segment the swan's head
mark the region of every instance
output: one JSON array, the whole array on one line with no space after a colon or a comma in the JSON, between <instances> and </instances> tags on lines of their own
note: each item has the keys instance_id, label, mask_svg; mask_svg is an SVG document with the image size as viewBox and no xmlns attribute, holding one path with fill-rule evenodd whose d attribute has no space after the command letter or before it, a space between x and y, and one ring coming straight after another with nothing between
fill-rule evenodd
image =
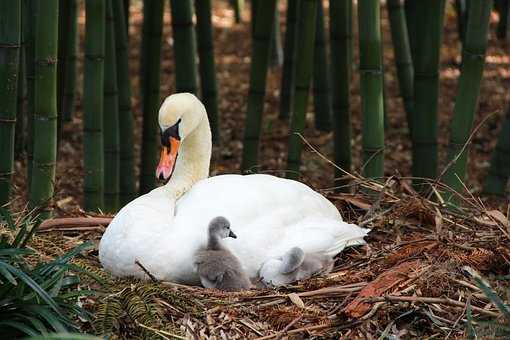
<instances>
[{"instance_id":1,"label":"swan's head","mask_svg":"<svg viewBox=\"0 0 510 340\"><path fill-rule=\"evenodd\" d=\"M205 108L198 98L190 93L178 93L167 97L164 101L160 108L158 119L161 135L161 142L162 146L159 163L156 172L156 177L165 180L171 176L174 169L180 145L196 128L204 118L206 114Z\"/></svg>"},{"instance_id":2,"label":"swan's head","mask_svg":"<svg viewBox=\"0 0 510 340\"><path fill-rule=\"evenodd\" d=\"M210 222L209 227L209 234L212 236L217 237L221 239L230 237L233 238L237 238L237 237L234 232L230 229L230 222L224 217L220 216L215 218Z\"/></svg>"}]
</instances>

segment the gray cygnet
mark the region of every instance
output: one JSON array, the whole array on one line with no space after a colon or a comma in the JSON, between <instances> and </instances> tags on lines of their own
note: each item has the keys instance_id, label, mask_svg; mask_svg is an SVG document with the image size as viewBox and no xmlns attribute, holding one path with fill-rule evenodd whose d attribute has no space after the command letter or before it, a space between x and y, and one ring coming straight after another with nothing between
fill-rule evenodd
<instances>
[{"instance_id":1,"label":"gray cygnet","mask_svg":"<svg viewBox=\"0 0 510 340\"><path fill-rule=\"evenodd\" d=\"M288 284L296 281L305 279L320 273L328 273L333 267L334 261L332 257L314 253L305 253L300 247L293 247L282 256L277 258L273 258L268 260L264 263L259 271L259 275L262 282L268 286L278 286Z\"/></svg>"},{"instance_id":2,"label":"gray cygnet","mask_svg":"<svg viewBox=\"0 0 510 340\"><path fill-rule=\"evenodd\" d=\"M230 222L224 217L220 216L215 218L209 223L208 234L208 242L206 248L198 251L195 255L194 264L202 284L206 288L214 288L229 291L236 291L248 289L252 287L250 280L244 271L240 262L222 243L222 239L229 237L237 238L230 228Z\"/></svg>"}]
</instances>

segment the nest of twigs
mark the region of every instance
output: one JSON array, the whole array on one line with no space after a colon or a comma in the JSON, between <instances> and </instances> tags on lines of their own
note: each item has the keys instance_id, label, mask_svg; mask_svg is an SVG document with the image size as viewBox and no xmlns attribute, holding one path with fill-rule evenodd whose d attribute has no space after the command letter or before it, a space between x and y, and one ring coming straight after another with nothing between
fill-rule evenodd
<instances>
[{"instance_id":1,"label":"nest of twigs","mask_svg":"<svg viewBox=\"0 0 510 340\"><path fill-rule=\"evenodd\" d=\"M308 338L341 337L347 338L396 336L409 338L430 336L464 338L470 330L479 335L496 336L500 326L504 328L510 322L479 283L483 282L504 301L508 297L510 258L510 225L504 213L494 210L487 210L478 199L447 196L456 200L456 208L445 202L445 188L437 183L431 183L430 195L418 195L403 179L391 177L383 184L354 177L358 194L323 193L334 202L348 220L372 229L366 246L348 249L338 255L334 270L326 276L315 277L288 287L232 293L162 282L143 282L129 279L115 280L102 270L97 258L97 249L75 260L86 269L103 277L103 284L88 280L91 287L100 293L82 302L96 315L95 323L82 325L84 331L123 339L142 338L256 338L263 339L304 337ZM102 227L71 226L67 223L64 230L57 224L45 224L30 245L44 256L53 256L86 240L100 240ZM490 328L485 322L490 319Z\"/></svg>"}]
</instances>

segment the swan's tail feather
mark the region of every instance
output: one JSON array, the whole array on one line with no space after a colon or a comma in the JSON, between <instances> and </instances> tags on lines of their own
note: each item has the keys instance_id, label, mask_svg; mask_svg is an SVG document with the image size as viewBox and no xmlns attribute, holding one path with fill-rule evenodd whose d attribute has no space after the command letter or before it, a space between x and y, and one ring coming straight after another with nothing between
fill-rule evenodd
<instances>
[{"instance_id":1,"label":"swan's tail feather","mask_svg":"<svg viewBox=\"0 0 510 340\"><path fill-rule=\"evenodd\" d=\"M347 247L367 244L364 238L370 231L370 229L362 228L355 225L351 225L352 231L347 238L344 232L339 233L332 246L328 248L325 252L328 256L335 256L342 251Z\"/></svg>"}]
</instances>

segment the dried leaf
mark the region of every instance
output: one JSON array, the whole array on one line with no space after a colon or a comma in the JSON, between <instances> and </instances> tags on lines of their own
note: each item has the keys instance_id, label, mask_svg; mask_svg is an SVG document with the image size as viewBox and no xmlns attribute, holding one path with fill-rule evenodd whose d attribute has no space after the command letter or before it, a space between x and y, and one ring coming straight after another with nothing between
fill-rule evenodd
<instances>
[{"instance_id":1,"label":"dried leaf","mask_svg":"<svg viewBox=\"0 0 510 340\"><path fill-rule=\"evenodd\" d=\"M501 212L497 210L492 210L484 212L487 214L487 215L493 218L502 225L506 228L507 232L509 232L510 234L510 222L505 215Z\"/></svg>"},{"instance_id":2,"label":"dried leaf","mask_svg":"<svg viewBox=\"0 0 510 340\"><path fill-rule=\"evenodd\" d=\"M298 307L301 308L305 309L305 305L302 299L295 293L292 293L288 294L289 299Z\"/></svg>"},{"instance_id":3,"label":"dried leaf","mask_svg":"<svg viewBox=\"0 0 510 340\"><path fill-rule=\"evenodd\" d=\"M364 210L368 210L370 209L372 205L368 202L360 198L348 195L342 195L338 197L338 198L342 200L355 206Z\"/></svg>"},{"instance_id":4,"label":"dried leaf","mask_svg":"<svg viewBox=\"0 0 510 340\"><path fill-rule=\"evenodd\" d=\"M436 212L434 217L436 230L437 235L441 235L443 230L443 217L439 209L435 208L435 212Z\"/></svg>"},{"instance_id":5,"label":"dried leaf","mask_svg":"<svg viewBox=\"0 0 510 340\"><path fill-rule=\"evenodd\" d=\"M384 272L362 289L355 299L345 307L344 311L348 316L358 318L362 316L370 310L372 303L366 301L367 298L380 296L408 278L410 273L420 268L422 262L419 260L405 262L392 268Z\"/></svg>"},{"instance_id":6,"label":"dried leaf","mask_svg":"<svg viewBox=\"0 0 510 340\"><path fill-rule=\"evenodd\" d=\"M439 244L435 241L423 241L425 242L412 243L404 246L394 253L387 257L387 261L390 265L394 265L402 261L402 260L411 258L419 255L427 251L429 251L436 247Z\"/></svg>"}]
</instances>

